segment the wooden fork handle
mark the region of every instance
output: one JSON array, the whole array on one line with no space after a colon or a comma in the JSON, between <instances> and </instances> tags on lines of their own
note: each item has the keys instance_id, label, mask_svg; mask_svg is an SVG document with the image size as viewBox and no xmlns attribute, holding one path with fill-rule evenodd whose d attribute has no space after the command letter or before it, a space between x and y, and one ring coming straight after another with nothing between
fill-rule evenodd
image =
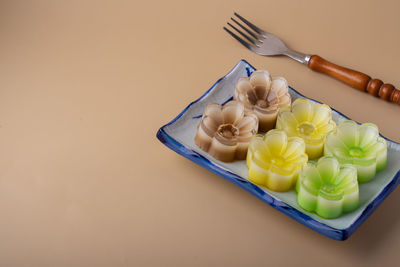
<instances>
[{"instance_id":1,"label":"wooden fork handle","mask_svg":"<svg viewBox=\"0 0 400 267\"><path fill-rule=\"evenodd\" d=\"M313 55L310 59L308 65L309 68L315 71L323 73L343 82L352 87L361 91L365 91L369 93L374 96L379 97L384 100L394 102L400 105L400 90L396 89L393 85L389 84L384 84L381 80L377 79L371 79L371 77L363 73L334 64L328 61L317 55Z\"/></svg>"}]
</instances>

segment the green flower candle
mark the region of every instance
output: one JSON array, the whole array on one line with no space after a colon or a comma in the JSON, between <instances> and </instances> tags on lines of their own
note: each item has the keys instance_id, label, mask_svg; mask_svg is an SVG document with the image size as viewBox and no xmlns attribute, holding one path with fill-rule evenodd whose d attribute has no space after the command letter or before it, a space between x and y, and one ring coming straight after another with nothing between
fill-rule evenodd
<instances>
[{"instance_id":1,"label":"green flower candle","mask_svg":"<svg viewBox=\"0 0 400 267\"><path fill-rule=\"evenodd\" d=\"M310 212L314 212L321 217L328 219L338 218L341 214L352 211L358 207L359 203L359 192L357 178L357 169L351 165L341 165L337 159L331 156L325 156L319 159L317 163L308 162L307 166L303 167L301 171L296 185L297 197L297 202L300 207Z\"/></svg>"},{"instance_id":2,"label":"green flower candle","mask_svg":"<svg viewBox=\"0 0 400 267\"><path fill-rule=\"evenodd\" d=\"M286 133L281 130L273 129L263 136L259 135L254 136L250 143L247 158L247 165L249 169L249 178L253 183L265 186L269 189L275 191L287 191L293 188L296 183L298 175L302 166L306 164L308 158L305 152L305 143L301 138L295 137L287 137Z\"/></svg>"},{"instance_id":3,"label":"green flower candle","mask_svg":"<svg viewBox=\"0 0 400 267\"><path fill-rule=\"evenodd\" d=\"M332 118L332 112L329 106L322 104L315 104L314 106L310 100L302 98L298 98L292 103L291 107L282 107L278 115L276 128L284 130L289 136L297 136L303 139L306 145L306 152L311 160L316 159L322 156L326 134L331 130L335 129L336 125Z\"/></svg>"},{"instance_id":4,"label":"green flower candle","mask_svg":"<svg viewBox=\"0 0 400 267\"><path fill-rule=\"evenodd\" d=\"M325 155L332 155L337 158L340 162L354 165L357 169L358 182L363 183L368 182L374 178L377 171L379 171L385 168L387 163L387 144L385 139L379 136L379 131L377 125L370 123L366 123L359 125L353 121L349 120L340 123L335 131L329 133L327 137L324 151Z\"/></svg>"}]
</instances>

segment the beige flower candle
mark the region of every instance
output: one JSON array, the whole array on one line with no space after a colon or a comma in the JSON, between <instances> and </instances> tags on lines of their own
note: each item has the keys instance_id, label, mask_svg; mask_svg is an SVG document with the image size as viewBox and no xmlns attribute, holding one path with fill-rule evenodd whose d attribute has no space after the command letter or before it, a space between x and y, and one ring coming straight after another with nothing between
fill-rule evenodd
<instances>
[{"instance_id":1,"label":"beige flower candle","mask_svg":"<svg viewBox=\"0 0 400 267\"><path fill-rule=\"evenodd\" d=\"M258 119L256 115L252 113L245 113L245 108L243 104L237 101L231 101L222 106L216 103L212 103L207 106L205 110L200 123L198 126L196 135L194 140L196 145L217 159L226 162L231 162L236 159L241 160L246 158L248 146L251 139L257 132L258 128Z\"/></svg>"},{"instance_id":2,"label":"beige flower candle","mask_svg":"<svg viewBox=\"0 0 400 267\"><path fill-rule=\"evenodd\" d=\"M288 91L288 83L283 77L279 77L272 79L268 71L264 70L256 70L247 78L241 78L237 81L234 95L234 99L244 104L246 111L253 111L259 119L259 132L265 132L275 127L275 126L279 109L284 106L290 106L291 102L291 98Z\"/></svg>"}]
</instances>

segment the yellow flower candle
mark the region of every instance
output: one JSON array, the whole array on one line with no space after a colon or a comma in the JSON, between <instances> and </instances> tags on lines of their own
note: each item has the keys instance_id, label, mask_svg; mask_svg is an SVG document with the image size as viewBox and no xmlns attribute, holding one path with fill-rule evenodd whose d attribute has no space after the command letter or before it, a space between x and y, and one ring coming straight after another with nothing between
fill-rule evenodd
<instances>
[{"instance_id":1,"label":"yellow flower candle","mask_svg":"<svg viewBox=\"0 0 400 267\"><path fill-rule=\"evenodd\" d=\"M284 130L288 136L298 136L304 140L306 145L306 152L311 160L316 159L322 156L327 133L336 128L336 124L332 119L332 112L329 106L322 104L315 104L314 106L310 100L302 98L298 98L292 103L291 107L282 107L278 115L276 128Z\"/></svg>"},{"instance_id":2,"label":"yellow flower candle","mask_svg":"<svg viewBox=\"0 0 400 267\"><path fill-rule=\"evenodd\" d=\"M293 188L296 183L298 175L302 166L306 164L308 158L305 152L305 143L300 137L288 137L283 130L272 129L265 136L259 135L254 136L250 143L247 158L247 165L249 169L249 180L256 184L262 185L273 191L287 191Z\"/></svg>"}]
</instances>

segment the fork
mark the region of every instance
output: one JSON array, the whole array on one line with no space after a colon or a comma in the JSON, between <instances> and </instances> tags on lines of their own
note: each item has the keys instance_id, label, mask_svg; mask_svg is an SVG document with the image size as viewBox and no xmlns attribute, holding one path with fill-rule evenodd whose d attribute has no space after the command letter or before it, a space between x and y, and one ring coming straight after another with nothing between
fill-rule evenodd
<instances>
[{"instance_id":1,"label":"fork","mask_svg":"<svg viewBox=\"0 0 400 267\"><path fill-rule=\"evenodd\" d=\"M302 53L291 49L279 38L275 35L259 28L246 19L235 12L231 19L234 24L226 22L238 35L224 25L223 29L244 46L255 53L264 56L268 56L285 55L307 66L311 69L318 72L326 74L352 87L361 91L365 91L374 96L379 97L384 100L394 102L400 105L400 90L396 89L392 84L384 84L380 79L373 79L364 73L340 66L330 62L317 55L311 55Z\"/></svg>"}]
</instances>

